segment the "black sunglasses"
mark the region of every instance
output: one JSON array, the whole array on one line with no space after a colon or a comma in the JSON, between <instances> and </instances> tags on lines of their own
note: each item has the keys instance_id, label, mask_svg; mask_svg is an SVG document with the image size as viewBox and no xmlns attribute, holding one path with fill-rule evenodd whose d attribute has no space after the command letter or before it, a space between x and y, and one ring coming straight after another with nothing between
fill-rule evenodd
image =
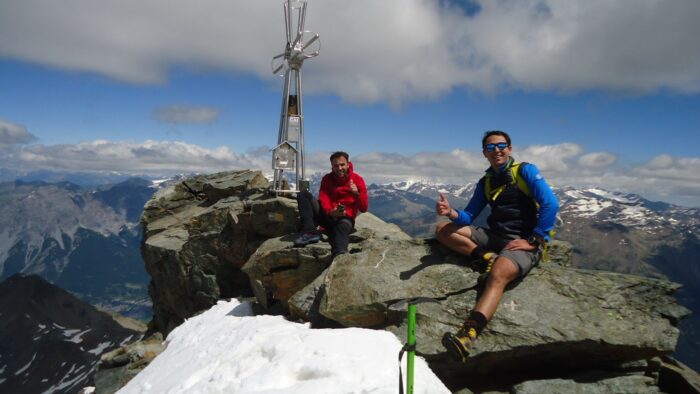
<instances>
[{"instance_id":1,"label":"black sunglasses","mask_svg":"<svg viewBox=\"0 0 700 394\"><path fill-rule=\"evenodd\" d=\"M497 144L492 143L486 144L484 147L485 151L490 152L494 152L498 147L498 150L502 151L509 147L509 144L504 142L500 142L502 143L495 143Z\"/></svg>"}]
</instances>

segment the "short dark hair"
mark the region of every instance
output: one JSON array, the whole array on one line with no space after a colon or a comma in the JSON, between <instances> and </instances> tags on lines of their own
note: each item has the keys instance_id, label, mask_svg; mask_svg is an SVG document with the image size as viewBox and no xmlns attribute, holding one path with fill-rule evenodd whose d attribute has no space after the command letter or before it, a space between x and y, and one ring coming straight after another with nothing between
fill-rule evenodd
<instances>
[{"instance_id":1,"label":"short dark hair","mask_svg":"<svg viewBox=\"0 0 700 394\"><path fill-rule=\"evenodd\" d=\"M482 149L484 149L486 144L486 141L490 136L497 135L501 136L505 138L508 145L509 147L511 144L511 139L509 135L505 132L500 130L489 130L491 131L486 131L482 139Z\"/></svg>"},{"instance_id":2,"label":"short dark hair","mask_svg":"<svg viewBox=\"0 0 700 394\"><path fill-rule=\"evenodd\" d=\"M330 160L332 162L336 159L340 157L344 157L348 162L349 160L349 154L343 151L337 151L332 154L331 153Z\"/></svg>"}]
</instances>

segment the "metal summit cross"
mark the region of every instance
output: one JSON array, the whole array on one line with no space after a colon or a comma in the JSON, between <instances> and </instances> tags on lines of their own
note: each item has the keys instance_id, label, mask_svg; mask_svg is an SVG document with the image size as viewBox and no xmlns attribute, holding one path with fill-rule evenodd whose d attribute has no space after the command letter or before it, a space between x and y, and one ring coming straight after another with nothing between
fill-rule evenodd
<instances>
[{"instance_id":1,"label":"metal summit cross","mask_svg":"<svg viewBox=\"0 0 700 394\"><path fill-rule=\"evenodd\" d=\"M284 52L272 58L272 67L273 73L284 77L284 84L281 113L277 145L273 150L272 167L274 171L273 192L296 192L310 188L305 176L304 147L303 107L301 77L301 69L304 60L317 56L320 50L320 40L318 34L304 30L307 2L287 0L284 6L284 13L287 43ZM283 190L283 180L282 175L284 171L290 171L295 170L295 188L291 190ZM304 34L313 35L306 43L303 42ZM294 84L291 83L294 75Z\"/></svg>"}]
</instances>

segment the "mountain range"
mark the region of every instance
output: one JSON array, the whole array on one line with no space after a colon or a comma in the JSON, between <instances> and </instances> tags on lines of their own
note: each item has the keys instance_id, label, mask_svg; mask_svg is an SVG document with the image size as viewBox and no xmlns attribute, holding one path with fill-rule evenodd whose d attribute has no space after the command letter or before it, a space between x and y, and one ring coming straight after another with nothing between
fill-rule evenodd
<instances>
[{"instance_id":1,"label":"mountain range","mask_svg":"<svg viewBox=\"0 0 700 394\"><path fill-rule=\"evenodd\" d=\"M150 318L149 279L140 255L141 230L139 220L144 204L157 189L159 183L134 177L120 183L100 186L88 186L67 182L48 183L37 180L0 183L0 219L4 224L0 232L0 273L3 280L16 273L36 274L92 304L145 320ZM694 311L700 311L700 240L700 210L647 200L637 195L606 191L600 188L580 189L565 187L554 190L561 201L561 224L555 237L574 244L574 266L656 277L667 277L684 285L677 295L683 305ZM476 185L443 185L424 182L397 182L383 185L369 184L370 211L385 221L399 225L404 231L415 237L431 237L437 218L433 209L440 193L444 193L454 207L464 208ZM696 313L679 324L682 330L676 357L700 371L700 317ZM318 190L321 174L312 175L312 190ZM483 223L483 214L476 223Z\"/></svg>"},{"instance_id":2,"label":"mountain range","mask_svg":"<svg viewBox=\"0 0 700 394\"><path fill-rule=\"evenodd\" d=\"M151 182L136 177L115 185L96 187L82 187L69 182L49 183L41 181L15 181L0 184L0 220L3 224L0 234L0 281L16 273L35 274L56 285L71 292L87 302L137 318L146 319L150 318L150 300L147 293L148 275L145 270L139 251L141 236L139 220L143 205L156 189Z\"/></svg>"}]
</instances>

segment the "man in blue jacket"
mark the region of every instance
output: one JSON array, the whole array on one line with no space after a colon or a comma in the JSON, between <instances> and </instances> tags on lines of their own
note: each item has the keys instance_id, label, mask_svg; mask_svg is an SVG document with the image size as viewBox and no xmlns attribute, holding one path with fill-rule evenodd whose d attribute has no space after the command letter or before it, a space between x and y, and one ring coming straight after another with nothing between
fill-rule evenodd
<instances>
[{"instance_id":1,"label":"man in blue jacket","mask_svg":"<svg viewBox=\"0 0 700 394\"><path fill-rule=\"evenodd\" d=\"M442 193L436 205L437 214L448 217L451 221L438 224L436 228L436 237L443 244L455 252L472 257L488 274L484 291L465 322L456 334L445 333L442 343L457 359L466 362L472 343L494 315L507 285L512 281L525 276L538 261L555 224L559 205L555 195L534 164L518 163L511 157L512 148L510 136L501 130L487 131L482 140L483 154L491 165L477 184L473 196L464 210L453 209ZM471 224L488 203L492 211L487 220L488 228L482 228Z\"/></svg>"}]
</instances>

